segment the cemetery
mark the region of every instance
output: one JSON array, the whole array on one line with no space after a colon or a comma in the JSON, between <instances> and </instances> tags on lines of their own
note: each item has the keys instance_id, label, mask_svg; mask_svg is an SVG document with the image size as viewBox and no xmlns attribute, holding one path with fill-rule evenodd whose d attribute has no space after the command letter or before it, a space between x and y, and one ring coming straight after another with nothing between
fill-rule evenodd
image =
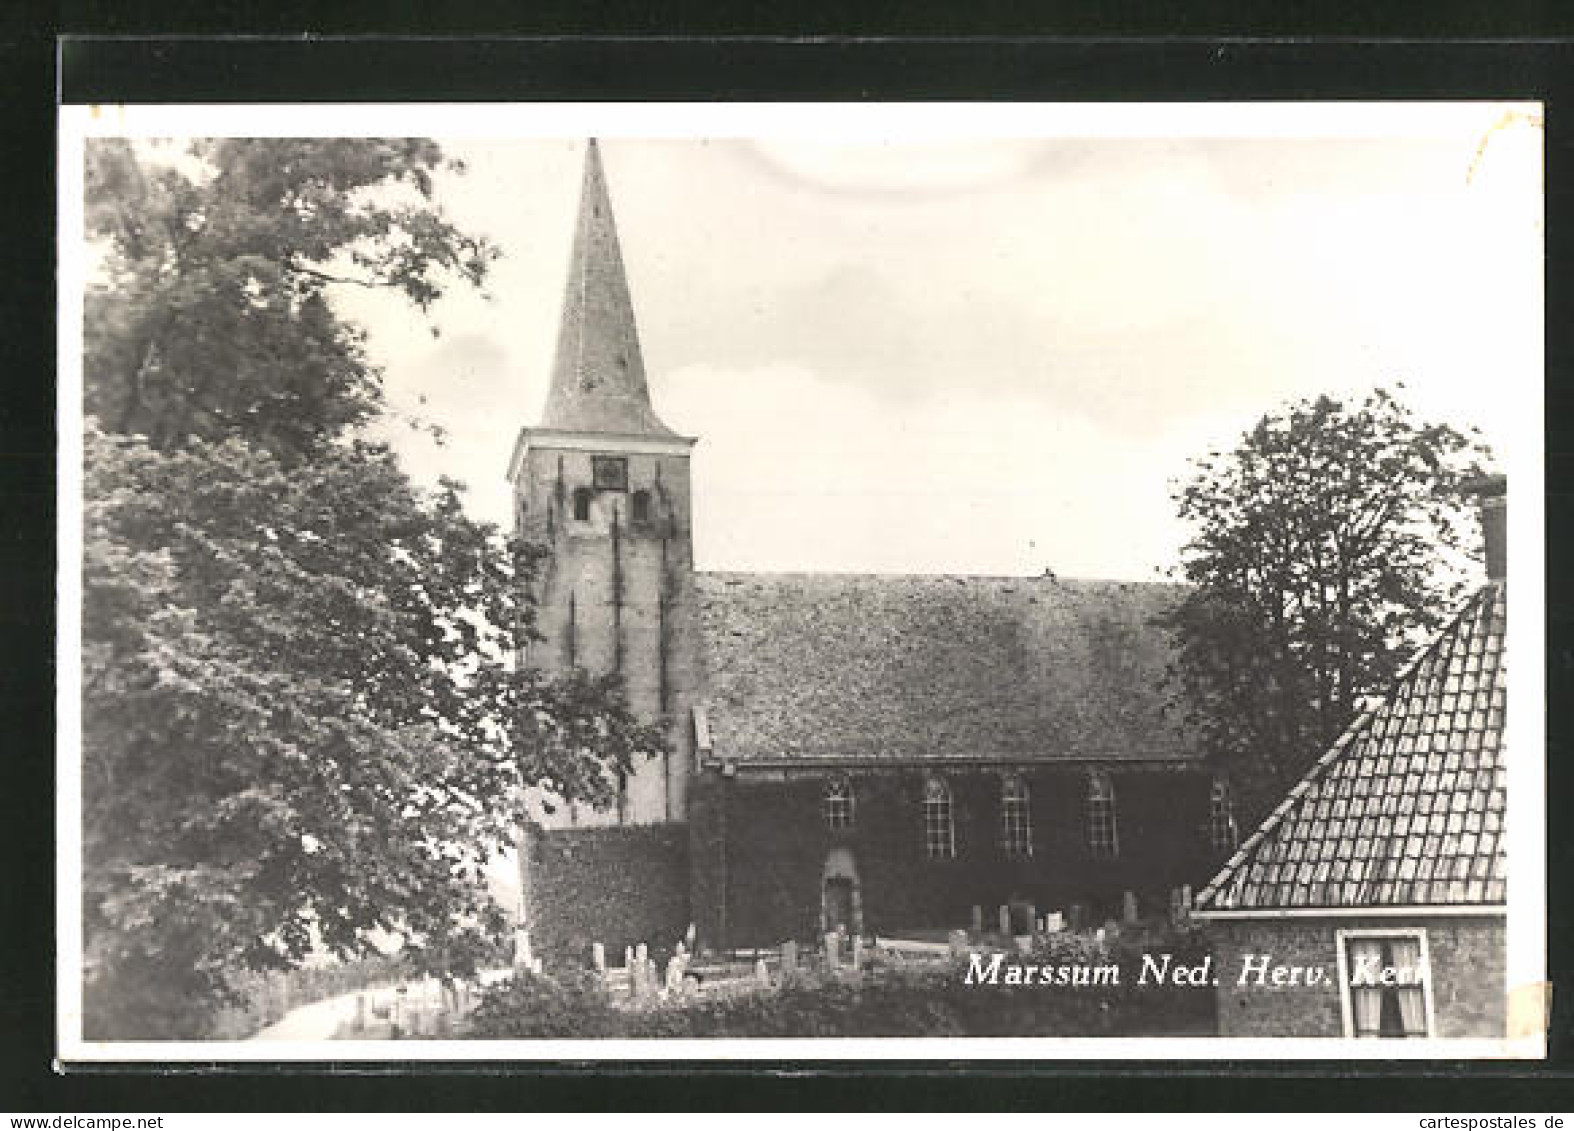
<instances>
[{"instance_id":1,"label":"cemetery","mask_svg":"<svg viewBox=\"0 0 1574 1131\"><path fill-rule=\"evenodd\" d=\"M1159 953L1180 967L1207 963L1207 947L1190 926L1185 892L1177 891L1168 915L1142 919L1129 899L1121 921L1071 924L1065 912L1040 913L1024 904L975 909L968 929L908 932L891 937L831 932L814 941L785 940L775 947L712 951L696 947L692 929L683 939L637 944L612 955L602 943L591 944L581 961L544 962L521 940L513 969L487 971L472 981L429 978L386 981L342 998L333 1038L358 1040L602 1038L768 1036L1105 1036L1209 1034L1214 1024L1212 989L1146 977ZM1051 993L1011 978L970 978L969 971L1003 968L1008 969L1089 969L1115 972L1098 978L1067 979Z\"/></svg>"}]
</instances>

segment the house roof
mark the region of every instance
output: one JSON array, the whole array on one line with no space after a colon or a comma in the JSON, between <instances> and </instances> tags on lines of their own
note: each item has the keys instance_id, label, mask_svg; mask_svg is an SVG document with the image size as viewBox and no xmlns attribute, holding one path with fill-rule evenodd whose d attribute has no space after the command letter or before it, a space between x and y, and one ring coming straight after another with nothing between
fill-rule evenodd
<instances>
[{"instance_id":1,"label":"house roof","mask_svg":"<svg viewBox=\"0 0 1574 1131\"><path fill-rule=\"evenodd\" d=\"M1404 671L1387 697L1356 720L1198 896L1198 911L1489 905L1505 901L1506 855L1503 839L1506 796L1506 751L1504 746L1506 585L1493 581L1474 595L1451 623Z\"/></svg>"},{"instance_id":2,"label":"house roof","mask_svg":"<svg viewBox=\"0 0 1574 1131\"><path fill-rule=\"evenodd\" d=\"M1177 599L1179 587L1159 584L1001 577L702 573L697 575L708 676L705 714L716 759L748 764L799 764L1191 760L1196 749L1162 708L1170 641L1152 619Z\"/></svg>"}]
</instances>

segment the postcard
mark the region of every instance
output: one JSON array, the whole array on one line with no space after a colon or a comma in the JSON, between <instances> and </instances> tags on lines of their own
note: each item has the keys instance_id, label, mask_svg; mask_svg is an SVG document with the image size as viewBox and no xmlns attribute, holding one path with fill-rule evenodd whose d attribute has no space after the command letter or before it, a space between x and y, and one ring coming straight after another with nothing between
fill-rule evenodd
<instances>
[{"instance_id":1,"label":"postcard","mask_svg":"<svg viewBox=\"0 0 1574 1131\"><path fill-rule=\"evenodd\" d=\"M1537 102L66 106L61 110L59 810L60 1054L62 1061L1529 1058L1544 1056L1542 110Z\"/></svg>"}]
</instances>

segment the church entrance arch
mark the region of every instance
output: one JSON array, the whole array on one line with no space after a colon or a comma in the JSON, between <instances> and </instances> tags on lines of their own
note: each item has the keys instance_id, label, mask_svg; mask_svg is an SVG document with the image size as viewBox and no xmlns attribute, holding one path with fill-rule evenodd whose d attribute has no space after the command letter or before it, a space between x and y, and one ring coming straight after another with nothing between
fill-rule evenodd
<instances>
[{"instance_id":1,"label":"church entrance arch","mask_svg":"<svg viewBox=\"0 0 1574 1131\"><path fill-rule=\"evenodd\" d=\"M855 860L851 851L843 846L830 850L822 874L821 907L821 932L839 931L845 934L862 934L862 893Z\"/></svg>"}]
</instances>

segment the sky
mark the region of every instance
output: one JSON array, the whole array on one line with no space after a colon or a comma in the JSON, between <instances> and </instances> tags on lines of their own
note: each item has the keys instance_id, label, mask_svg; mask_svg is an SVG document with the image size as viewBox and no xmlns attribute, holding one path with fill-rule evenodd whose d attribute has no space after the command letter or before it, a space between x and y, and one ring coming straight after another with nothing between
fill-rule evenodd
<instances>
[{"instance_id":1,"label":"sky","mask_svg":"<svg viewBox=\"0 0 1574 1131\"><path fill-rule=\"evenodd\" d=\"M1506 457L1538 434L1542 346L1540 129L1521 109L1467 105L1362 123L1360 108L1263 127L1171 113L1146 137L1138 115L1104 134L1083 124L1013 138L952 118L945 131L870 128L827 138L802 130L747 136L654 137L596 121L656 410L677 431L695 437L694 542L700 569L1005 574L1149 580L1176 563L1185 539L1170 494L1192 458L1233 442L1261 415L1297 398L1405 385L1404 399L1425 415L1482 433ZM582 171L584 136L439 138L467 171L440 179L435 199L462 228L488 236L503 252L483 295L455 292L432 309L430 324L389 296L344 294L344 310L365 324L393 406L445 429L443 446L402 425L388 431L417 476L465 481L472 513L504 524L510 512L505 467L519 427L537 422L545 399Z\"/></svg>"},{"instance_id":2,"label":"sky","mask_svg":"<svg viewBox=\"0 0 1574 1131\"><path fill-rule=\"evenodd\" d=\"M1541 127L1527 104L777 105L629 105L67 108L61 166L62 231L80 229L81 136L436 136L468 171L438 178L435 200L463 228L487 236L502 250L484 295L455 290L424 318L392 297L348 288L336 301L365 327L395 415L441 425L446 442L399 423L383 428L419 480L461 479L473 514L505 524L511 511L505 468L519 429L540 419L552 360L587 135L599 134L655 406L669 426L701 440L694 451L694 539L699 568L1026 575L1149 580L1176 565L1186 537L1169 494L1193 458L1233 443L1258 418L1293 399L1395 386L1423 416L1483 432L1517 486L1510 531L1539 538L1543 359ZM82 246L62 243L62 405L79 396ZM1532 660L1516 667L1532 712L1540 702L1540 589L1521 586L1509 634ZM1540 811L1540 720L1511 715L1509 748L1526 751L1513 788ZM81 561L70 476L81 467L79 439L62 431L62 562ZM1527 851L1514 882L1541 902L1534 822L1519 822ZM81 705L70 654L60 662L62 718ZM63 573L61 641L72 648L76 579ZM1539 555L1512 552L1518 576L1535 583ZM77 857L63 839L61 878L70 887ZM77 760L62 757L62 782L75 780Z\"/></svg>"}]
</instances>

